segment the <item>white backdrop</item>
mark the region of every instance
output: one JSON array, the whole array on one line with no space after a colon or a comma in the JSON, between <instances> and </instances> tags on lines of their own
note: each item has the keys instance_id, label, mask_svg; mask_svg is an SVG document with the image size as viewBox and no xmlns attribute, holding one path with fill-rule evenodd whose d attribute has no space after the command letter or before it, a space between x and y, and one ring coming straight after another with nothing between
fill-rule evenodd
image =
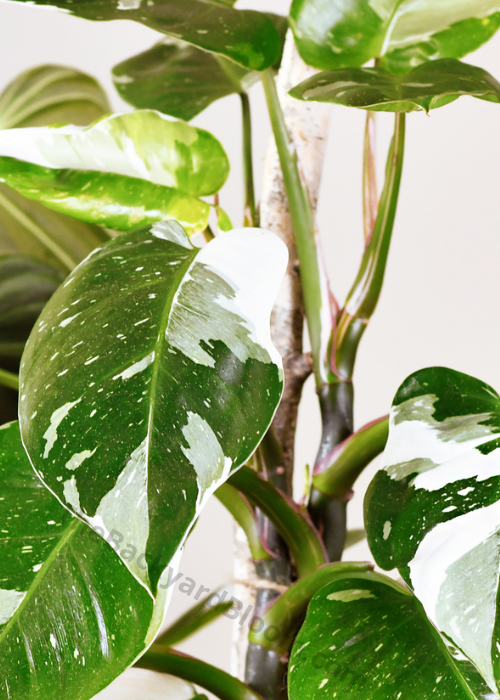
<instances>
[{"instance_id":1,"label":"white backdrop","mask_svg":"<svg viewBox=\"0 0 500 700\"><path fill-rule=\"evenodd\" d=\"M357 427L388 412L396 388L410 372L429 365L445 365L476 376L500 389L499 343L500 339L500 224L499 201L500 179L500 105L464 98L426 117L422 112L408 116L406 155L399 208L384 290L376 313L362 342L355 375ZM151 46L160 35L131 21L95 23L21 3L0 2L0 90L22 70L44 63L68 64L96 76L108 91L114 110L128 109L114 91L110 76L111 66ZM354 277L362 248L361 189L361 163L364 114L335 106L319 205L318 220L334 292L342 301ZM229 517L214 500L209 504L194 535L190 539L180 571L210 589L231 580L232 525ZM221 195L221 204L239 225L242 207L239 100L231 96L207 109L194 123L213 132L220 139L230 156L233 171ZM228 670L232 624L224 618L183 646L184 650ZM297 454L297 470L313 461L319 436L318 415L313 387L309 382L301 412ZM270 130L259 85L252 92L254 118L257 183ZM500 76L500 36L466 59ZM348 518L350 527L362 526L362 494L376 465L372 466L360 481ZM380 172L382 176L385 146L392 119L391 115L380 115ZM237 6L285 12L287 0L241 3ZM176 590L169 615L172 619L192 604L192 599ZM346 558L369 558L365 544L351 549Z\"/></svg>"}]
</instances>

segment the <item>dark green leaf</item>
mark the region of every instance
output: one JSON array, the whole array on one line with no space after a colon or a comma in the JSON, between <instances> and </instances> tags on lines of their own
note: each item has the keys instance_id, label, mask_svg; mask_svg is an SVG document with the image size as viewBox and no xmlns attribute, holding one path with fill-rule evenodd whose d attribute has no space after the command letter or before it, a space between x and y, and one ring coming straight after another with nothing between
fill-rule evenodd
<instances>
[{"instance_id":1,"label":"dark green leaf","mask_svg":"<svg viewBox=\"0 0 500 700\"><path fill-rule=\"evenodd\" d=\"M209 205L195 198L217 192L226 180L229 170L227 157L220 143L209 133L182 122L171 121L157 112L145 110L107 117L86 128L71 126L5 130L0 133L0 179L28 197L37 199L56 209L90 222L104 224L116 229L130 230L146 223L176 217L192 232L206 228L209 212Z\"/></svg>"},{"instance_id":2,"label":"dark green leaf","mask_svg":"<svg viewBox=\"0 0 500 700\"><path fill-rule=\"evenodd\" d=\"M494 102L500 102L500 84L487 72L480 68L452 59L443 59L422 65L401 76L395 76L380 68L353 68L319 73L292 89L290 94L299 99L326 102L376 111L407 112L418 110L429 110L445 105L461 96L466 95Z\"/></svg>"},{"instance_id":3,"label":"dark green leaf","mask_svg":"<svg viewBox=\"0 0 500 700\"><path fill-rule=\"evenodd\" d=\"M0 654L1 658L0 685L2 698L30 700L87 700L121 674L149 644L162 621L164 601L158 601L155 609L151 598L143 587L135 580L107 543L84 524L72 516L36 478L21 442L17 423L1 426L0 433L0 583Z\"/></svg>"},{"instance_id":4,"label":"dark green leaf","mask_svg":"<svg viewBox=\"0 0 500 700\"><path fill-rule=\"evenodd\" d=\"M157 44L149 50L122 62L113 69L114 83L121 97L137 108L156 109L166 114L188 121L198 114L213 102L230 94L246 92L260 77L258 72L250 71L219 55L206 52L184 42L169 38ZM286 18L275 15L268 15L278 30L283 44L287 26Z\"/></svg>"},{"instance_id":5,"label":"dark green leaf","mask_svg":"<svg viewBox=\"0 0 500 700\"><path fill-rule=\"evenodd\" d=\"M346 0L340 4L326 0L293 0L290 19L299 51L306 62L320 69L329 70L362 65L373 58L385 56L386 66L402 73L429 59L459 58L476 49L493 35L500 25L500 1L489 0L479 3L475 0L455 0L451 2L437 2L433 0Z\"/></svg>"},{"instance_id":6,"label":"dark green leaf","mask_svg":"<svg viewBox=\"0 0 500 700\"><path fill-rule=\"evenodd\" d=\"M118 532L120 554L134 575L155 594L162 574L180 547L206 499L254 451L274 415L282 390L281 359L270 340L269 315L286 263L286 248L275 235L256 229L241 229L222 234L200 249L193 248L179 224L159 223L151 229L117 237L84 261L47 304L28 342L21 369L21 427L26 448L40 476L61 501L102 534Z\"/></svg>"},{"instance_id":7,"label":"dark green leaf","mask_svg":"<svg viewBox=\"0 0 500 700\"><path fill-rule=\"evenodd\" d=\"M290 700L317 700L336 698L344 700L359 700L364 697L373 700L475 700L493 700L499 697L490 691L474 667L466 660L455 660L444 640L427 619L420 602L404 588L390 579L379 574L367 573L329 583L312 598L305 621L295 641L290 660L288 683Z\"/></svg>"},{"instance_id":8,"label":"dark green leaf","mask_svg":"<svg viewBox=\"0 0 500 700\"><path fill-rule=\"evenodd\" d=\"M107 112L111 111L105 93L95 79L75 69L62 66L45 65L24 72L8 85L0 95L0 129L19 127L43 126L49 124L66 122L82 125L90 124Z\"/></svg>"},{"instance_id":9,"label":"dark green leaf","mask_svg":"<svg viewBox=\"0 0 500 700\"><path fill-rule=\"evenodd\" d=\"M62 274L38 261L21 255L0 257L0 357L20 358L23 348L31 329L46 303L64 279Z\"/></svg>"},{"instance_id":10,"label":"dark green leaf","mask_svg":"<svg viewBox=\"0 0 500 700\"><path fill-rule=\"evenodd\" d=\"M221 54L252 70L263 70L273 65L278 56L280 48L279 35L273 23L265 14L250 10L234 10L231 2L222 2L215 0L163 0L159 2L146 2L146 0L85 0L75 3L71 0L36 0L35 5L57 7L77 16L92 20L113 20L120 19L137 21L155 30L192 44L206 50ZM17 0L28 2L32 4L31 0Z\"/></svg>"},{"instance_id":11,"label":"dark green leaf","mask_svg":"<svg viewBox=\"0 0 500 700\"><path fill-rule=\"evenodd\" d=\"M500 443L500 397L491 387L469 376L444 368L429 368L411 375L398 390L391 410L389 437L383 460L383 467L373 479L365 499L365 522L369 543L377 562L384 568L397 567L422 603L429 617L476 665L493 688L500 677L500 659L498 653L500 634L497 611L498 579L500 540L500 463L498 450Z\"/></svg>"}]
</instances>

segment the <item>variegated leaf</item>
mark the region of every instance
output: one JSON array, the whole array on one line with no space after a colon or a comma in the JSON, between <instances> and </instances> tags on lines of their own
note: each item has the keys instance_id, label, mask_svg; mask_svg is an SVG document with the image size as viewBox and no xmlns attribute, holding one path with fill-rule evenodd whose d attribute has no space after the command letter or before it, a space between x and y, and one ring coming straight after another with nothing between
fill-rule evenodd
<instances>
[{"instance_id":1,"label":"variegated leaf","mask_svg":"<svg viewBox=\"0 0 500 700\"><path fill-rule=\"evenodd\" d=\"M210 133L179 121L172 121L155 111L144 110L104 118L87 127L66 126L0 130L0 180L26 197L42 202L52 208L85 221L126 231L161 220L173 218L180 221L191 232L203 230L208 222L209 206L197 197L213 194L223 186L229 171L228 159L220 143Z\"/></svg>"},{"instance_id":2,"label":"variegated leaf","mask_svg":"<svg viewBox=\"0 0 500 700\"><path fill-rule=\"evenodd\" d=\"M105 21L112 20L130 20L142 23L155 30L188 42L203 49L220 54L252 70L263 70L273 65L278 58L280 47L280 38L272 21L263 13L251 10L237 10L233 8L234 0L162 0L158 2L151 0L80 0L76 3L72 0L16 0L28 4L34 4L51 9L59 9L89 20Z\"/></svg>"},{"instance_id":3,"label":"variegated leaf","mask_svg":"<svg viewBox=\"0 0 500 700\"><path fill-rule=\"evenodd\" d=\"M476 49L493 36L500 25L500 0L391 0L345 0L340 4L325 0L293 0L291 10L291 23L299 50L305 61L318 68L333 70L353 66L360 66L375 57L383 57L384 66L394 72L406 72L420 63L441 58L459 58Z\"/></svg>"},{"instance_id":4,"label":"variegated leaf","mask_svg":"<svg viewBox=\"0 0 500 700\"><path fill-rule=\"evenodd\" d=\"M374 573L366 573L330 583L319 591L310 602L306 619L295 640L290 660L288 683L290 700L332 700L337 697L346 700L436 700L498 700L499 696L491 692L473 665L440 635L426 617L421 604L407 589L384 576Z\"/></svg>"},{"instance_id":5,"label":"variegated leaf","mask_svg":"<svg viewBox=\"0 0 500 700\"><path fill-rule=\"evenodd\" d=\"M391 410L389 438L383 459L383 467L374 478L365 499L365 520L369 544L377 562L385 569L397 567L422 603L429 617L477 666L492 688L498 688L500 677L500 631L497 602L499 590L500 541L500 397L491 387L476 379L452 370L437 367L419 371L408 378L398 390Z\"/></svg>"},{"instance_id":6,"label":"variegated leaf","mask_svg":"<svg viewBox=\"0 0 500 700\"><path fill-rule=\"evenodd\" d=\"M287 249L275 235L258 229L240 229L221 234L201 249L193 248L183 229L176 223L160 223L147 230L122 235L95 252L75 270L45 308L29 340L21 368L20 420L23 440L37 473L63 504L105 536L114 534L120 555L136 578L155 594L164 570L179 548L209 495L252 454L270 423L280 399L283 384L281 360L270 339L269 314L286 265Z\"/></svg>"},{"instance_id":7,"label":"variegated leaf","mask_svg":"<svg viewBox=\"0 0 500 700\"><path fill-rule=\"evenodd\" d=\"M5 700L88 700L124 671L151 643L162 621L166 595L164 591L155 604L148 593L131 575L109 545L86 525L71 515L37 479L22 445L17 422L0 427L0 659L0 697Z\"/></svg>"}]
</instances>

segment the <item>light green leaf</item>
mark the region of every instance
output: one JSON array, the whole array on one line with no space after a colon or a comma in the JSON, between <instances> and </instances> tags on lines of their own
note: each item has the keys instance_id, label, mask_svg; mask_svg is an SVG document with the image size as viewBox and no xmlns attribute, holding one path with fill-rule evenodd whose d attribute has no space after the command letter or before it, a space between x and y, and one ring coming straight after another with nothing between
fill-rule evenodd
<instances>
[{"instance_id":1,"label":"light green leaf","mask_svg":"<svg viewBox=\"0 0 500 700\"><path fill-rule=\"evenodd\" d=\"M91 20L131 20L142 23L155 30L188 42L203 49L220 54L252 70L263 70L273 65L279 54L280 44L279 35L273 23L265 14L250 10L234 10L232 2L212 0L165 0L159 2L148 2L144 0L86 0L75 3L70 0L23 0L17 0L52 8L56 7L71 14Z\"/></svg>"},{"instance_id":2,"label":"light green leaf","mask_svg":"<svg viewBox=\"0 0 500 700\"><path fill-rule=\"evenodd\" d=\"M461 96L466 95L494 102L500 102L500 84L487 72L480 68L452 59L443 59L422 65L401 76L395 76L380 68L352 68L318 73L294 88L289 94L298 99L332 103L376 111L407 112L418 110L427 111L445 105Z\"/></svg>"},{"instance_id":3,"label":"light green leaf","mask_svg":"<svg viewBox=\"0 0 500 700\"><path fill-rule=\"evenodd\" d=\"M31 329L46 303L64 279L62 274L38 261L25 256L13 255L0 258L0 357L6 357L19 359Z\"/></svg>"},{"instance_id":4,"label":"light green leaf","mask_svg":"<svg viewBox=\"0 0 500 700\"><path fill-rule=\"evenodd\" d=\"M194 198L217 192L225 182L229 171L227 156L219 142L209 133L179 121L171 121L157 112L145 110L107 117L86 128L71 126L0 130L0 180L31 198L37 199L56 209L85 220L123 230L128 230L163 219L178 217L190 231L203 230L207 222L210 207Z\"/></svg>"},{"instance_id":5,"label":"light green leaf","mask_svg":"<svg viewBox=\"0 0 500 700\"><path fill-rule=\"evenodd\" d=\"M305 621L295 640L290 660L288 683L290 700L318 700L334 698L345 700L358 700L363 697L372 700L474 700L498 700L498 695L491 693L473 665L467 660L457 654L439 634L428 620L419 601L400 585L380 574L364 573L333 582L323 588L312 598Z\"/></svg>"},{"instance_id":6,"label":"light green leaf","mask_svg":"<svg viewBox=\"0 0 500 700\"><path fill-rule=\"evenodd\" d=\"M383 467L373 479L365 499L365 521L369 544L378 564L388 569L396 566L421 601L429 617L477 666L492 688L497 687L500 676L500 632L497 613L500 537L500 459L498 449L500 442L500 397L492 388L476 379L449 369L439 367L422 370L410 376L398 390L391 411L389 437L383 460Z\"/></svg>"},{"instance_id":7,"label":"light green leaf","mask_svg":"<svg viewBox=\"0 0 500 700\"><path fill-rule=\"evenodd\" d=\"M21 428L26 448L39 476L64 504L103 535L116 531L122 558L137 579L155 594L162 576L210 494L254 452L273 416L282 392L281 358L270 341L269 316L286 264L287 250L277 237L259 229L241 229L222 234L200 249L192 247L183 229L176 223L159 223L150 230L121 235L92 254L74 272L46 306L28 342L21 368Z\"/></svg>"},{"instance_id":8,"label":"light green leaf","mask_svg":"<svg viewBox=\"0 0 500 700\"><path fill-rule=\"evenodd\" d=\"M36 478L21 442L17 422L0 427L0 552L0 654L2 661L0 672L1 697L28 700L88 700L127 668L150 643L162 621L165 596L154 605L150 596L133 578L108 544L88 527L70 514Z\"/></svg>"},{"instance_id":9,"label":"light green leaf","mask_svg":"<svg viewBox=\"0 0 500 700\"><path fill-rule=\"evenodd\" d=\"M82 125L87 125L99 118L105 113L111 111L105 94L98 82L91 77L75 69L63 66L45 65L24 72L11 82L0 95L0 129L40 126L56 123L67 122Z\"/></svg>"},{"instance_id":10,"label":"light green leaf","mask_svg":"<svg viewBox=\"0 0 500 700\"><path fill-rule=\"evenodd\" d=\"M500 25L500 0L489 0L479 3L474 0L348 0L339 4L326 0L292 0L290 20L299 51L306 62L320 69L329 70L362 65L373 58L384 56L387 67L394 71L404 72L429 59L450 58L459 58L476 49L493 35Z\"/></svg>"},{"instance_id":11,"label":"light green leaf","mask_svg":"<svg viewBox=\"0 0 500 700\"><path fill-rule=\"evenodd\" d=\"M187 43L169 37L148 50L121 63L113 68L113 79L120 96L135 107L155 109L180 119L190 120L215 101L231 94L246 92L261 77L257 71L250 71L219 55L209 53ZM268 15L278 30L282 48L287 28L287 18L276 15ZM278 64L281 59L281 51Z\"/></svg>"}]
</instances>

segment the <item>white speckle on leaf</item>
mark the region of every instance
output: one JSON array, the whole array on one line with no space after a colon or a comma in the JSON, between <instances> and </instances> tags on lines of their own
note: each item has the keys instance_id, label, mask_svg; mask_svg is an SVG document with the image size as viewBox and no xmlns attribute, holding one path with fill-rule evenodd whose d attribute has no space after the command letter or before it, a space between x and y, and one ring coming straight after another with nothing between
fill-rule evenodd
<instances>
[{"instance_id":1,"label":"white speckle on leaf","mask_svg":"<svg viewBox=\"0 0 500 700\"><path fill-rule=\"evenodd\" d=\"M71 409L81 401L81 398L73 402L68 402L53 412L50 421L50 425L44 433L43 437L46 441L43 457L47 458L57 438L57 430L59 426Z\"/></svg>"},{"instance_id":2,"label":"white speckle on leaf","mask_svg":"<svg viewBox=\"0 0 500 700\"><path fill-rule=\"evenodd\" d=\"M113 380L121 379L126 380L145 369L154 361L155 357L155 352L153 351L141 360L133 364L119 374L113 376Z\"/></svg>"},{"instance_id":3,"label":"white speckle on leaf","mask_svg":"<svg viewBox=\"0 0 500 700\"><path fill-rule=\"evenodd\" d=\"M67 461L65 466L69 470L75 470L81 465L83 461L90 457L97 451L97 446L93 451L85 450L79 453L73 454L71 458Z\"/></svg>"},{"instance_id":4,"label":"white speckle on leaf","mask_svg":"<svg viewBox=\"0 0 500 700\"><path fill-rule=\"evenodd\" d=\"M26 595L26 592L22 592L14 590L10 590L0 589L0 625L5 624L14 614Z\"/></svg>"}]
</instances>

